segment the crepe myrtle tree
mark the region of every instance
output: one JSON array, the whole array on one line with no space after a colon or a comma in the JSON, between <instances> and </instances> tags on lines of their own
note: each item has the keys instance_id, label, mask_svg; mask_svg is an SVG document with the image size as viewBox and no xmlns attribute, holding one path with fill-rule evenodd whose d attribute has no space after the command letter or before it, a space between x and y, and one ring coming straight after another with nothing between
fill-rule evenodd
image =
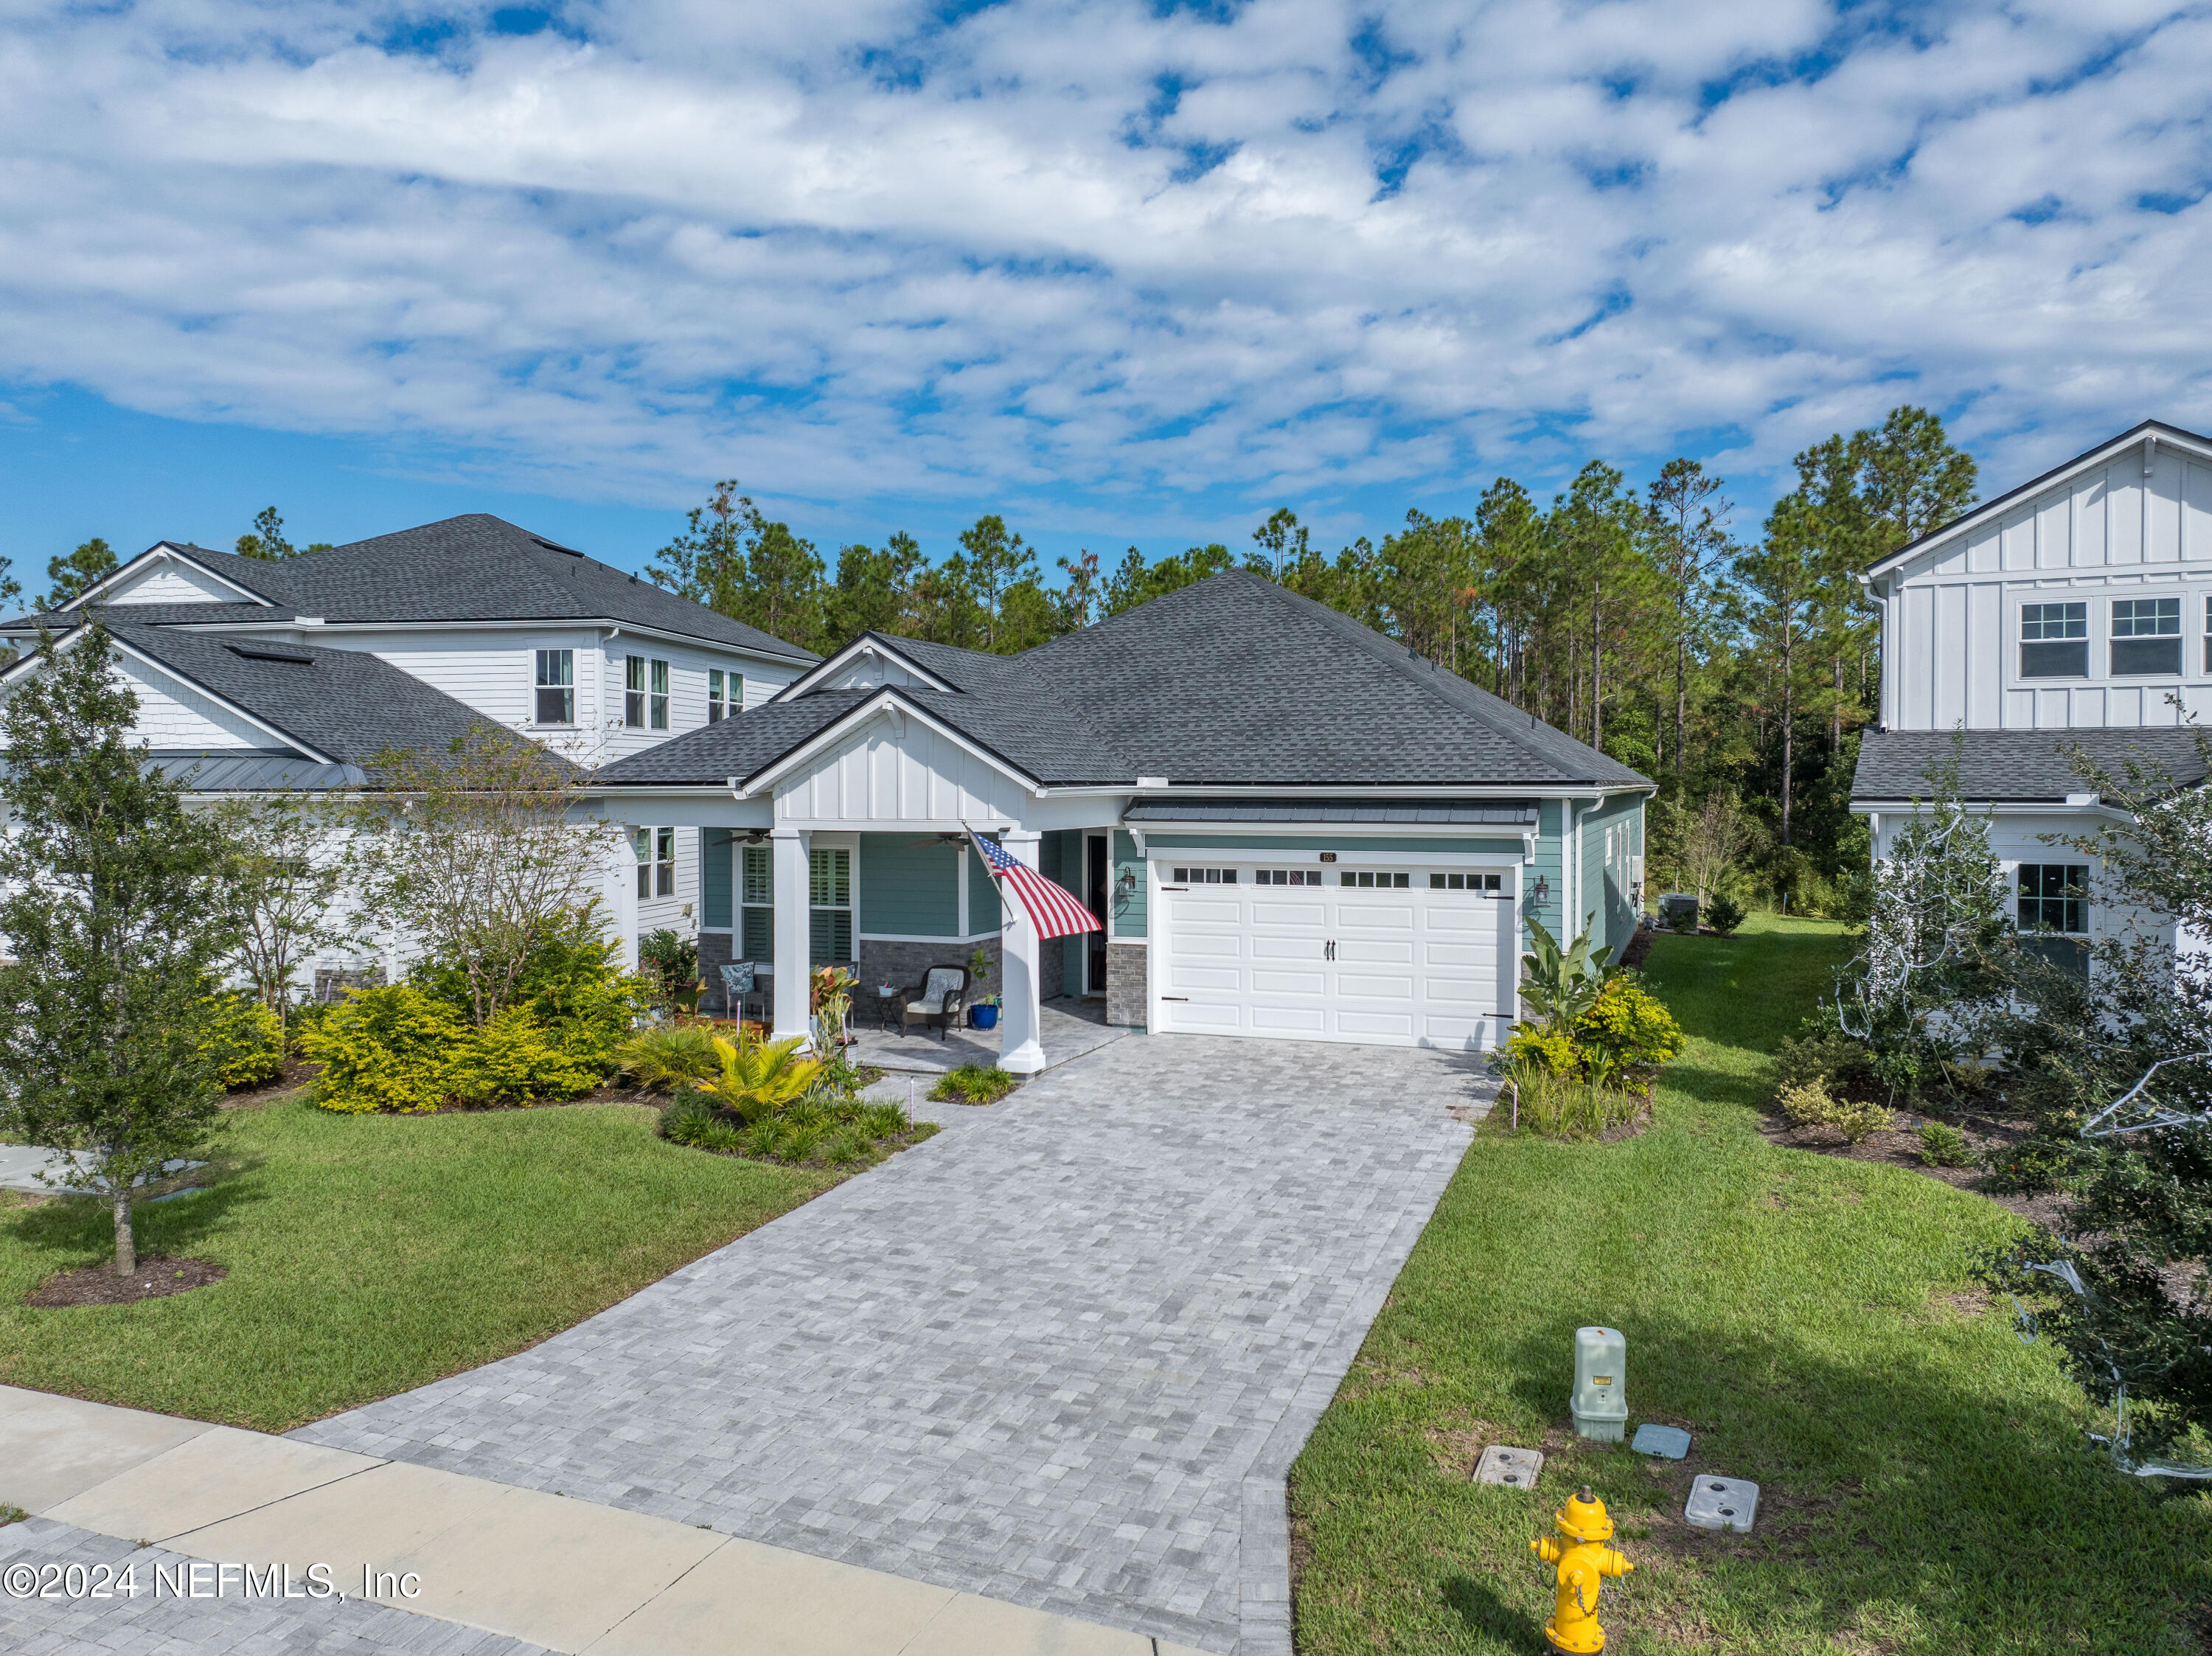
<instances>
[{"instance_id":1,"label":"crepe myrtle tree","mask_svg":"<svg viewBox=\"0 0 2212 1656\"><path fill-rule=\"evenodd\" d=\"M290 992L302 965L319 949L339 946L349 939L336 906L351 864L341 810L309 794L287 789L245 795L217 804L211 814L225 841L222 891L237 924L228 965L251 982L258 998L282 1022L288 1016Z\"/></svg>"},{"instance_id":2,"label":"crepe myrtle tree","mask_svg":"<svg viewBox=\"0 0 2212 1656\"><path fill-rule=\"evenodd\" d=\"M522 994L531 967L597 928L600 905L597 889L619 830L583 815L585 773L562 757L488 723L433 751L386 750L369 761L383 786L355 805L353 885L365 918L386 926L431 966L456 977L474 1023L480 1028Z\"/></svg>"},{"instance_id":3,"label":"crepe myrtle tree","mask_svg":"<svg viewBox=\"0 0 2212 1656\"><path fill-rule=\"evenodd\" d=\"M5 1064L0 1120L27 1141L89 1153L52 1176L65 1187L106 1195L112 1206L115 1270L127 1275L137 1270L132 1190L203 1145L216 1113L220 1087L198 1047L214 969L234 943L232 913L216 892L224 847L215 825L185 807L182 782L160 773L129 737L137 701L114 670L112 642L96 622L59 642L42 631L36 647L40 669L17 684L0 716L9 826L0 844L0 928L15 958L0 969L0 1064Z\"/></svg>"}]
</instances>

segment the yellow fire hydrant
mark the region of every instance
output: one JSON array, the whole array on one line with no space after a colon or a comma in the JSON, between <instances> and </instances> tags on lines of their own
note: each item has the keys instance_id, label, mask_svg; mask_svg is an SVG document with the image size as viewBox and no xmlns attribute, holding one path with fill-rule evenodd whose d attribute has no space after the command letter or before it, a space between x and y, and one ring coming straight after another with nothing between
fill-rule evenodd
<instances>
[{"instance_id":1,"label":"yellow fire hydrant","mask_svg":"<svg viewBox=\"0 0 2212 1656\"><path fill-rule=\"evenodd\" d=\"M1554 1515L1561 1539L1547 1537L1531 1541L1531 1550L1547 1562L1556 1563L1557 1599L1554 1615L1545 1625L1546 1640L1553 1650L1577 1656L1594 1656L1604 1648L1605 1633L1596 1617L1602 1577L1622 1577L1635 1567L1618 1551L1602 1544L1614 1534L1614 1526L1602 1503L1586 1485Z\"/></svg>"}]
</instances>

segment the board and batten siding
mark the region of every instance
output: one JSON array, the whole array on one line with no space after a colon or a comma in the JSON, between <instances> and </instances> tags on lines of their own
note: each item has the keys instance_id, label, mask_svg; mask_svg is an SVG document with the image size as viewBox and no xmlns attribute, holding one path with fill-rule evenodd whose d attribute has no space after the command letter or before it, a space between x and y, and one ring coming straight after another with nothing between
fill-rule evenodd
<instances>
[{"instance_id":1,"label":"board and batten siding","mask_svg":"<svg viewBox=\"0 0 2212 1656\"><path fill-rule=\"evenodd\" d=\"M153 562L144 572L100 595L100 602L120 604L173 604L220 602L252 602L246 594L193 567L166 556Z\"/></svg>"},{"instance_id":2,"label":"board and batten siding","mask_svg":"<svg viewBox=\"0 0 2212 1656\"><path fill-rule=\"evenodd\" d=\"M1018 822L1024 814L1024 790L1005 773L915 717L878 713L811 763L805 770L775 786L775 809L779 822L859 824L902 821L935 823Z\"/></svg>"},{"instance_id":3,"label":"board and batten siding","mask_svg":"<svg viewBox=\"0 0 2212 1656\"><path fill-rule=\"evenodd\" d=\"M2178 715L2166 698L2179 691L2189 713L2212 715L2212 672L2207 672L2207 598L2212 598L2212 467L2168 445L2155 446L2146 476L2142 446L2132 445L2106 463L2028 497L1996 518L1938 543L1888 579L1884 606L1883 714L1890 728L1911 730L2136 727L2175 724ZM2179 677L2114 678L2106 670L2112 600L2167 596L2182 598L2183 670ZM2040 601L2088 604L2089 676L2070 680L2023 680L2019 674L2019 606Z\"/></svg>"}]
</instances>

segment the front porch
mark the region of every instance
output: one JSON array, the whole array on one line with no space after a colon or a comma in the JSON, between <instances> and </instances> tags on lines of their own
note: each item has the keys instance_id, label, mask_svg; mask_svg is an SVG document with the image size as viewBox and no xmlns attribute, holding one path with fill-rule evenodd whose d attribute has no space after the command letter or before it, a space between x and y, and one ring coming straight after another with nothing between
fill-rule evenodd
<instances>
[{"instance_id":1,"label":"front porch","mask_svg":"<svg viewBox=\"0 0 2212 1656\"><path fill-rule=\"evenodd\" d=\"M873 1010L864 996L855 1000L853 1045L847 1052L854 1062L902 1075L936 1076L966 1065L994 1068L1000 1062L1004 1022L988 1032L963 1027L951 1031L941 1042L936 1032L917 1027L908 1033L879 1028L871 1021ZM1042 1069L1050 1069L1133 1034L1129 1028L1107 1025L1104 1001L1066 996L1040 1004L1036 1029L1042 1051Z\"/></svg>"}]
</instances>

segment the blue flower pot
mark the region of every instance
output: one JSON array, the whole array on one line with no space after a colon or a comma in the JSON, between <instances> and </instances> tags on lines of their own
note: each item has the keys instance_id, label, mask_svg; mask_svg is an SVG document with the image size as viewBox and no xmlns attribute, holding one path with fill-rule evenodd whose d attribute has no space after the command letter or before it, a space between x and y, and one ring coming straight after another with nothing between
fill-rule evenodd
<instances>
[{"instance_id":1,"label":"blue flower pot","mask_svg":"<svg viewBox=\"0 0 2212 1656\"><path fill-rule=\"evenodd\" d=\"M969 1009L969 1016L971 1027L980 1030L988 1030L994 1028L997 1022L1000 1009L994 1005L981 1005Z\"/></svg>"}]
</instances>

